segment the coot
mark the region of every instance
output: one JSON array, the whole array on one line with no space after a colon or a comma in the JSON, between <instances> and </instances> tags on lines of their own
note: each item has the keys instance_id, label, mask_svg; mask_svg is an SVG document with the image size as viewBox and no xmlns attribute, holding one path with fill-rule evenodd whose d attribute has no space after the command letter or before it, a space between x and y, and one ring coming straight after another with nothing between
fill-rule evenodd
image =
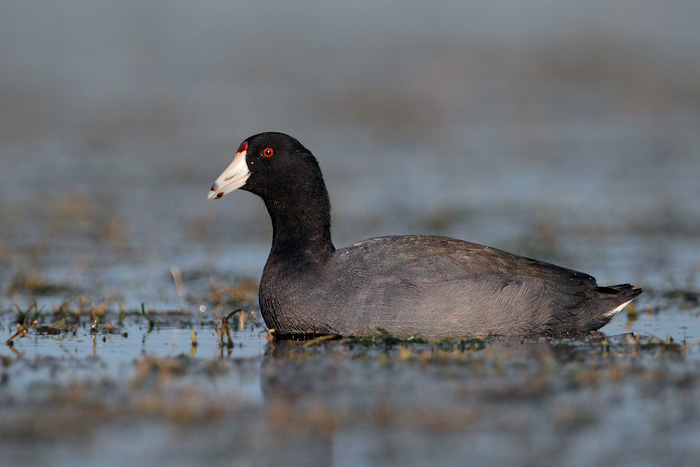
<instances>
[{"instance_id":1,"label":"coot","mask_svg":"<svg viewBox=\"0 0 700 467\"><path fill-rule=\"evenodd\" d=\"M643 290L628 284L599 287L591 275L508 253L498 249L445 237L413 235L372 238L337 251L332 243L329 197L317 159L300 142L286 134L267 132L247 138L240 146L233 160L211 187L208 199L219 198L239 187L263 198L272 221L273 231L272 247L260 282L259 301L265 323L279 335L337 334L343 336L373 335L381 328L397 336L419 335L425 337L544 336L580 333L596 330L607 323Z\"/></svg>"}]
</instances>

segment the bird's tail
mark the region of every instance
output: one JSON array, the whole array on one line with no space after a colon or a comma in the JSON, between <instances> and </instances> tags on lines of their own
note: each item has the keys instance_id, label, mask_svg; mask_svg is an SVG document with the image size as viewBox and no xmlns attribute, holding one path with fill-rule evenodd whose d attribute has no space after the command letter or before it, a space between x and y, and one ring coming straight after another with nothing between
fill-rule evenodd
<instances>
[{"instance_id":1,"label":"bird's tail","mask_svg":"<svg viewBox=\"0 0 700 467\"><path fill-rule=\"evenodd\" d=\"M604 318L612 318L628 305L632 300L643 292L643 288L636 288L630 284L621 284L611 286L597 287L595 290L601 295L605 302L612 305L611 309L603 313Z\"/></svg>"}]
</instances>

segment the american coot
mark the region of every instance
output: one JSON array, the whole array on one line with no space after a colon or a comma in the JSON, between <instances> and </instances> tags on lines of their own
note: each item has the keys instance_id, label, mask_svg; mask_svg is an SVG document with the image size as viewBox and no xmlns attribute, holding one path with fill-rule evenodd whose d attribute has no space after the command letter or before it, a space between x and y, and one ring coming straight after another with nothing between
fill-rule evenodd
<instances>
[{"instance_id":1,"label":"american coot","mask_svg":"<svg viewBox=\"0 0 700 467\"><path fill-rule=\"evenodd\" d=\"M629 285L597 286L595 279L589 275L481 245L439 236L394 236L373 238L336 251L331 239L329 198L317 159L300 142L285 134L268 132L249 137L240 146L233 160L211 187L208 199L219 198L238 188L257 194L265 203L273 224L272 247L260 282L259 299L262 314L267 326L280 335L334 334L345 336L370 335L382 328L397 336L420 335L424 337L542 336L578 333L596 330L607 323L643 290Z\"/></svg>"}]
</instances>

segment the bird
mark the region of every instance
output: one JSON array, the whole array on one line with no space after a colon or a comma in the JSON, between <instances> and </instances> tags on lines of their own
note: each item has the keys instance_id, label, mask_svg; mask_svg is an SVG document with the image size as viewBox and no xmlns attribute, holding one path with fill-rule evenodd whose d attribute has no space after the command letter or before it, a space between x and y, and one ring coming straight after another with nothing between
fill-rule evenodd
<instances>
[{"instance_id":1,"label":"bird","mask_svg":"<svg viewBox=\"0 0 700 467\"><path fill-rule=\"evenodd\" d=\"M239 188L261 197L272 221L272 244L259 286L259 306L266 325L279 338L331 335L346 337L372 336L385 331L396 337L451 338L472 338L491 337L518 338L579 335L600 329L644 290L629 284L598 286L594 276L491 247L447 237L430 235L385 236L368 239L337 250L331 239L331 210L329 196L318 161L313 154L296 139L284 133L266 132L248 137L241 143L232 162L215 181L207 199L218 199Z\"/></svg>"}]
</instances>

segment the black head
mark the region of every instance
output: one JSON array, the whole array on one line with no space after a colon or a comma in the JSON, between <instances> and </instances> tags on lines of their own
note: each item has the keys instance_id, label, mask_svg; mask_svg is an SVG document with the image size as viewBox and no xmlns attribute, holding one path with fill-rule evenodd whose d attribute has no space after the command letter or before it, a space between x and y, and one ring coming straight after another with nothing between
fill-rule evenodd
<instances>
[{"instance_id":1,"label":"black head","mask_svg":"<svg viewBox=\"0 0 700 467\"><path fill-rule=\"evenodd\" d=\"M301 143L291 136L281 133L267 132L251 136L241 143L233 161L216 180L210 191L209 199L220 198L238 188L257 194L267 201L281 201L285 199L291 203L295 202L294 197L302 195L313 196L318 194L319 184L322 188L321 191L325 192L325 187L317 160Z\"/></svg>"},{"instance_id":2,"label":"black head","mask_svg":"<svg viewBox=\"0 0 700 467\"><path fill-rule=\"evenodd\" d=\"M210 191L209 199L219 198L238 188L257 194L264 200L273 224L273 246L270 256L279 255L307 263L322 261L334 252L330 231L330 202L318 162L312 154L295 139L285 134L268 132L248 137L240 146L233 161L216 180Z\"/></svg>"}]
</instances>

